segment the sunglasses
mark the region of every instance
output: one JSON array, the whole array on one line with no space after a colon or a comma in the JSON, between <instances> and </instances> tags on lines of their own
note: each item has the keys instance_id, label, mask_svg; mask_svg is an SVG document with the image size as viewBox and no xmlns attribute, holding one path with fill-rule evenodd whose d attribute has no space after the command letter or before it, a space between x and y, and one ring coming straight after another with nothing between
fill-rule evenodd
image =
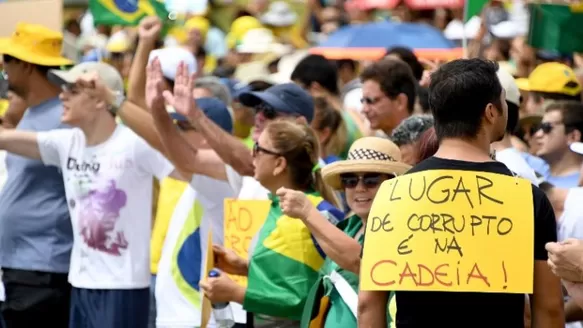
<instances>
[{"instance_id":1,"label":"sunglasses","mask_svg":"<svg viewBox=\"0 0 583 328\"><path fill-rule=\"evenodd\" d=\"M271 106L263 102L260 102L255 108L258 114L259 112L263 113L263 115L266 119L271 120L272 120L278 117L278 112Z\"/></svg>"},{"instance_id":2,"label":"sunglasses","mask_svg":"<svg viewBox=\"0 0 583 328\"><path fill-rule=\"evenodd\" d=\"M362 104L374 105L375 104L381 100L382 96L378 96L380 97L364 97L360 100Z\"/></svg>"},{"instance_id":3,"label":"sunglasses","mask_svg":"<svg viewBox=\"0 0 583 328\"><path fill-rule=\"evenodd\" d=\"M562 124L560 123L554 123L548 122L544 122L536 126L531 129L531 134L533 134L539 131L540 129L545 134L547 134L551 132L555 126Z\"/></svg>"},{"instance_id":4,"label":"sunglasses","mask_svg":"<svg viewBox=\"0 0 583 328\"><path fill-rule=\"evenodd\" d=\"M340 177L341 184L343 188L347 188L351 189L356 187L361 180L363 184L366 188L375 188L379 186L383 181L387 180L387 176L383 174L375 173L366 173L362 175L358 175L350 173L342 174ZM395 176L389 175L388 180Z\"/></svg>"},{"instance_id":5,"label":"sunglasses","mask_svg":"<svg viewBox=\"0 0 583 328\"><path fill-rule=\"evenodd\" d=\"M260 152L263 153L275 156L283 156L283 155L274 151L269 150L260 146L259 146L258 142L255 142L253 148L253 157L256 157Z\"/></svg>"}]
</instances>

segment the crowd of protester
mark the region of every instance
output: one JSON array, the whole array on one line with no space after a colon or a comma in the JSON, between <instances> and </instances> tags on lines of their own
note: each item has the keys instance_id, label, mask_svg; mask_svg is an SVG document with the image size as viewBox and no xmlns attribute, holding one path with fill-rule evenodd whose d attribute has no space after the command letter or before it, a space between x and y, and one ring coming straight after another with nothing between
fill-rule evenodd
<instances>
[{"instance_id":1,"label":"crowd of protester","mask_svg":"<svg viewBox=\"0 0 583 328\"><path fill-rule=\"evenodd\" d=\"M3 107L0 147L4 151L0 205L1 324L9 328L50 326L80 328L201 327L204 301L231 304L237 327L512 327L577 328L583 320L583 213L583 139L582 66L578 54L543 56L526 43L515 20L512 37L498 37L485 22L470 43L474 58L435 62L420 58L408 47L392 47L378 61L331 60L306 50L313 38L320 40L343 25L376 20L374 10L353 6L324 5L310 0L305 15L297 16L285 2L254 1L250 7L238 12L226 35L204 16L185 17L184 25L165 32L163 22L157 17L145 17L136 29L93 26L90 15L68 22L64 34L36 24L20 23L11 38L0 40L1 67L9 88ZM382 182L407 174L444 169L487 172L527 179L532 185L534 232L534 285L532 294L367 291L358 286L367 219ZM225 199L269 201L267 218L248 246L249 259L225 247ZM399 5L393 16L403 21L430 22L449 33L462 18L454 11L412 12ZM204 270L209 236L218 277L207 278ZM63 55L63 43L74 36L79 62ZM231 275L247 277L247 285L237 284ZM348 291L337 288L338 279L348 284Z\"/></svg>"}]
</instances>

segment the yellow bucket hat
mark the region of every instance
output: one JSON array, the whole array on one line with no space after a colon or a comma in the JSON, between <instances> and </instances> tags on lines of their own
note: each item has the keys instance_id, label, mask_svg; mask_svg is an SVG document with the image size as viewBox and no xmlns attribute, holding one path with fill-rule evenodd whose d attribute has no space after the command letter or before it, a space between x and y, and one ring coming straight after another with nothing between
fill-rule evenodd
<instances>
[{"instance_id":1,"label":"yellow bucket hat","mask_svg":"<svg viewBox=\"0 0 583 328\"><path fill-rule=\"evenodd\" d=\"M41 25L25 23L18 23L16 30L10 38L0 38L0 54L5 54L26 62L42 66L60 66L73 64L73 62L61 55L63 40L63 35L59 32L47 28Z\"/></svg>"},{"instance_id":2,"label":"yellow bucket hat","mask_svg":"<svg viewBox=\"0 0 583 328\"><path fill-rule=\"evenodd\" d=\"M576 76L572 69L568 66L557 62L549 62L537 66L531 73L528 78L522 78L515 80L520 90L527 91L561 94L572 96L582 93L582 88L578 81Z\"/></svg>"}]
</instances>

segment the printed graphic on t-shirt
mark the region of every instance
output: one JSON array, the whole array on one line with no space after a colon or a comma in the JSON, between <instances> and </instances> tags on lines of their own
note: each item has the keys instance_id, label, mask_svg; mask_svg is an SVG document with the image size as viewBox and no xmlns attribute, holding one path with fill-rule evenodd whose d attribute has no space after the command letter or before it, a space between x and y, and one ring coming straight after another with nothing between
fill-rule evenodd
<instances>
[{"instance_id":1,"label":"printed graphic on t-shirt","mask_svg":"<svg viewBox=\"0 0 583 328\"><path fill-rule=\"evenodd\" d=\"M116 226L120 216L120 211L127 205L127 193L118 187L115 180L100 176L100 170L103 166L94 155L89 161L76 159L72 157L68 157L66 167L71 174L69 180L75 184L75 199L68 201L72 209L78 206L79 222L79 232L84 242L89 248L115 256L121 256L123 250L128 249L128 243L123 230ZM109 158L111 162L111 169L115 171L116 167L114 158Z\"/></svg>"},{"instance_id":2,"label":"printed graphic on t-shirt","mask_svg":"<svg viewBox=\"0 0 583 328\"><path fill-rule=\"evenodd\" d=\"M109 180L109 183L103 188L89 191L86 195L80 198L80 218L79 225L81 234L86 244L91 248L117 256L121 256L121 250L127 248L128 244L123 231L116 230L116 223L120 216L120 210L127 204L127 194L122 190L117 188L114 180Z\"/></svg>"}]
</instances>

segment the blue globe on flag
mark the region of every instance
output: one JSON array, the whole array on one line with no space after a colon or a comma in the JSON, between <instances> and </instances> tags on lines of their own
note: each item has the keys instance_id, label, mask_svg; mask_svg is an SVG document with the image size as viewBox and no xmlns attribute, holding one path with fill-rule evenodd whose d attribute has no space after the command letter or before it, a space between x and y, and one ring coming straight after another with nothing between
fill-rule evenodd
<instances>
[{"instance_id":1,"label":"blue globe on flag","mask_svg":"<svg viewBox=\"0 0 583 328\"><path fill-rule=\"evenodd\" d=\"M133 13L137 11L138 9L138 4L137 0L114 0L114 2L117 8L122 11L128 13Z\"/></svg>"}]
</instances>

